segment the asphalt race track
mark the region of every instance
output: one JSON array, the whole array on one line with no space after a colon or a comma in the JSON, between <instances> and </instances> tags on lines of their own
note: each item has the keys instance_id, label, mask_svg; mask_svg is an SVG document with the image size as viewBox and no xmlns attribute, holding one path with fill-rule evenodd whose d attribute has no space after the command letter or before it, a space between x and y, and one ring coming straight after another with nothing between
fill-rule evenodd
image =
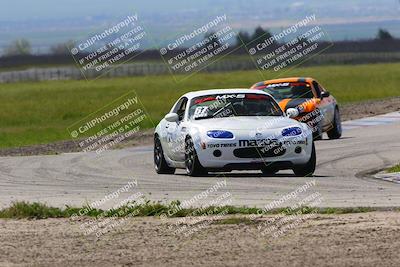
<instances>
[{"instance_id":1,"label":"asphalt race track","mask_svg":"<svg viewBox=\"0 0 400 267\"><path fill-rule=\"evenodd\" d=\"M293 176L291 171L283 171L272 177L262 177L260 172L234 172L221 175L197 178L186 176L183 170L178 170L175 175L157 175L153 169L152 147L140 147L106 151L100 155L93 153L73 153L57 155L21 157L0 157L0 207L8 206L12 201L40 201L54 206L75 205L80 206L85 203L98 200L124 186L129 182L136 179L137 187L121 194L118 198L128 197L136 192L141 192L147 199L164 201L187 200L216 184L216 182L226 180L226 186L209 195L208 199L199 200L196 205L206 204L209 200L225 192L230 192L234 205L256 206L261 207L287 194L308 182L315 180L315 186L310 187L309 192L319 192L323 199L320 206L338 207L349 206L377 206L381 207L400 206L400 184L393 183L373 178L370 172L398 163L400 159L400 120L395 119L400 113L386 115L381 123L375 123L371 118L356 121L345 123L343 137L339 140L324 140L316 142L317 152L317 168L314 177L297 178ZM116 202L112 200L105 204L105 208Z\"/></svg>"}]
</instances>

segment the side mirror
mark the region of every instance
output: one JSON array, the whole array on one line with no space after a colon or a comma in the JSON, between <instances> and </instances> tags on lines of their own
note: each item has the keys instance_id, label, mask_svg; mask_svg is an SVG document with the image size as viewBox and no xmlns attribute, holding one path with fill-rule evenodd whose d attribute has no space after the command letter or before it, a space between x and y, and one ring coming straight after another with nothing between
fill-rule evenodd
<instances>
[{"instance_id":1,"label":"side mirror","mask_svg":"<svg viewBox=\"0 0 400 267\"><path fill-rule=\"evenodd\" d=\"M326 98L324 97L329 97L330 95L331 94L327 91L325 91L321 93L321 99Z\"/></svg>"},{"instance_id":2,"label":"side mirror","mask_svg":"<svg viewBox=\"0 0 400 267\"><path fill-rule=\"evenodd\" d=\"M292 118L296 117L300 114L299 113L298 109L294 108L288 108L286 111L286 113L287 117Z\"/></svg>"},{"instance_id":3,"label":"side mirror","mask_svg":"<svg viewBox=\"0 0 400 267\"><path fill-rule=\"evenodd\" d=\"M164 116L166 117L164 117L166 121L171 122L175 122L179 121L179 117L177 113L168 113L168 114Z\"/></svg>"}]
</instances>

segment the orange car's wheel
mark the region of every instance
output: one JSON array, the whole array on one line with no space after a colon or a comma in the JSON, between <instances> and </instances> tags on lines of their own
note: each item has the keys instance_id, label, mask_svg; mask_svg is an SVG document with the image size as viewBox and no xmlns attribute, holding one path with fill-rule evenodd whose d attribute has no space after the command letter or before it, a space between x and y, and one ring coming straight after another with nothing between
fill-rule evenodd
<instances>
[{"instance_id":1,"label":"orange car's wheel","mask_svg":"<svg viewBox=\"0 0 400 267\"><path fill-rule=\"evenodd\" d=\"M342 133L341 121L340 114L338 108L335 108L335 111L333 125L332 129L331 129L327 132L329 139L338 139L341 137Z\"/></svg>"}]
</instances>

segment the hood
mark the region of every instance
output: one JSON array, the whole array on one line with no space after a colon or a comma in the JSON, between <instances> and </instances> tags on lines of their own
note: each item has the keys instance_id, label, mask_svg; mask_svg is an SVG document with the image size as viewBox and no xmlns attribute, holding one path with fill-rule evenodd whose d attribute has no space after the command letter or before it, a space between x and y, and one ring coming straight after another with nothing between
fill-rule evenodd
<instances>
[{"instance_id":1,"label":"hood","mask_svg":"<svg viewBox=\"0 0 400 267\"><path fill-rule=\"evenodd\" d=\"M316 106L319 102L320 100L316 98L297 98L293 99L284 99L279 101L279 104L282 110L286 111L289 108L295 108L300 107L302 108L301 112L310 112L314 110L315 110Z\"/></svg>"},{"instance_id":2,"label":"hood","mask_svg":"<svg viewBox=\"0 0 400 267\"><path fill-rule=\"evenodd\" d=\"M286 117L276 116L258 116L260 117L252 116L245 116L241 117L234 117L216 118L210 119L196 120L192 121L192 124L208 130L249 130L249 131L257 129L257 128L266 127L269 129L277 129L294 125L298 125L298 122L292 119Z\"/></svg>"}]
</instances>

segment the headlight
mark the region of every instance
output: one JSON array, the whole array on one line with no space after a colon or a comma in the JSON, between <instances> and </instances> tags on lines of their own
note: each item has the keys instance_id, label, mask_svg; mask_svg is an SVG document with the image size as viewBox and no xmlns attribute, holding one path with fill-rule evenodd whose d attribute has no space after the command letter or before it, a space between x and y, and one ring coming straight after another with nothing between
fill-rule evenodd
<instances>
[{"instance_id":1,"label":"headlight","mask_svg":"<svg viewBox=\"0 0 400 267\"><path fill-rule=\"evenodd\" d=\"M300 127L289 127L291 128L286 128L282 130L282 136L296 136L302 134L302 131Z\"/></svg>"},{"instance_id":2,"label":"headlight","mask_svg":"<svg viewBox=\"0 0 400 267\"><path fill-rule=\"evenodd\" d=\"M233 133L229 132L230 131L216 130L212 130L207 132L207 136L211 138L228 139L230 139L234 137Z\"/></svg>"}]
</instances>

